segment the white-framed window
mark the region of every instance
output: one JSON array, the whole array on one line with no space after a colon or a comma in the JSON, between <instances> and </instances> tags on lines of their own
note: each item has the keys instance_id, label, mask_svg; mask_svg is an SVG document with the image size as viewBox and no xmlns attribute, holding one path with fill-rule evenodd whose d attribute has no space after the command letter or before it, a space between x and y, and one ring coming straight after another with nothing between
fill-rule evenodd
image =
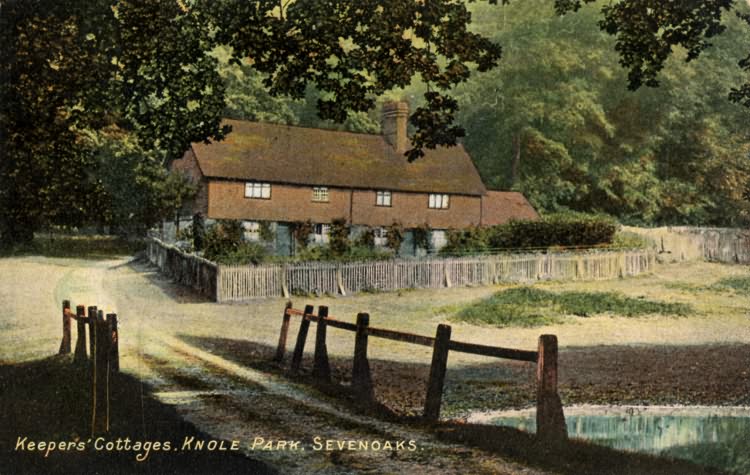
<instances>
[{"instance_id":1,"label":"white-framed window","mask_svg":"<svg viewBox=\"0 0 750 475\"><path fill-rule=\"evenodd\" d=\"M271 195L271 187L270 183L252 182L246 182L245 187L245 198L262 199L270 199Z\"/></svg>"},{"instance_id":2,"label":"white-framed window","mask_svg":"<svg viewBox=\"0 0 750 475\"><path fill-rule=\"evenodd\" d=\"M387 243L387 236L388 232L386 228L379 227L373 229L374 245L379 246L385 246Z\"/></svg>"},{"instance_id":3,"label":"white-framed window","mask_svg":"<svg viewBox=\"0 0 750 475\"><path fill-rule=\"evenodd\" d=\"M243 221L242 225L243 229L243 240L248 241L255 242L260 241L260 223L256 221Z\"/></svg>"},{"instance_id":4,"label":"white-framed window","mask_svg":"<svg viewBox=\"0 0 750 475\"><path fill-rule=\"evenodd\" d=\"M449 194L430 194L429 196L428 207L434 209L449 209Z\"/></svg>"},{"instance_id":5,"label":"white-framed window","mask_svg":"<svg viewBox=\"0 0 750 475\"><path fill-rule=\"evenodd\" d=\"M388 207L392 206L392 195L391 191L376 191L376 206L381 206Z\"/></svg>"},{"instance_id":6,"label":"white-framed window","mask_svg":"<svg viewBox=\"0 0 750 475\"><path fill-rule=\"evenodd\" d=\"M331 226L327 224L317 224L314 226L313 241L314 243L325 244L329 242L330 228Z\"/></svg>"},{"instance_id":7,"label":"white-framed window","mask_svg":"<svg viewBox=\"0 0 750 475\"><path fill-rule=\"evenodd\" d=\"M329 202L329 191L328 187L313 187L313 196L312 201L317 202Z\"/></svg>"}]
</instances>

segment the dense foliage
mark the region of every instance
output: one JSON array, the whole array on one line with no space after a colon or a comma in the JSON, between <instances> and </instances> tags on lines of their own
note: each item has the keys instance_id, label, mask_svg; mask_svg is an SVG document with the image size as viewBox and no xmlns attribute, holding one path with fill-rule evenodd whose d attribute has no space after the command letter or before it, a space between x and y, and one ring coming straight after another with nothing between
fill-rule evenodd
<instances>
[{"instance_id":1,"label":"dense foliage","mask_svg":"<svg viewBox=\"0 0 750 475\"><path fill-rule=\"evenodd\" d=\"M372 131L378 122L365 114L389 91L415 97L410 121L415 147L407 152L408 159L420 158L424 148L453 144L467 131L466 143L487 181L496 186L520 188L541 210L599 210L631 222L742 223L748 221L747 108L750 104L748 10L740 0L704 0L689 2L626 0L602 3L599 13L592 0L458 1L405 2L401 0L367 0L274 2L234 0L11 0L0 3L0 229L5 243L27 240L33 231L47 225L79 225L108 219L119 220L123 212L108 200L91 199L104 191L99 145L82 138L115 127L152 159L128 178L158 188L161 177L151 166L178 158L190 143L223 138L230 130L219 124L226 107L231 115L289 122L336 121L356 130ZM158 197L129 211L145 227L156 213ZM626 91L659 83L660 90ZM301 102L289 104L277 98L285 95ZM492 72L477 82L474 72ZM692 60L679 64L668 58Z\"/></svg>"},{"instance_id":2,"label":"dense foliage","mask_svg":"<svg viewBox=\"0 0 750 475\"><path fill-rule=\"evenodd\" d=\"M224 264L258 264L267 259L268 253L265 247L257 243L243 241L243 229L240 221L232 220L221 220L208 227L205 233L203 257L212 261Z\"/></svg>"},{"instance_id":3,"label":"dense foliage","mask_svg":"<svg viewBox=\"0 0 750 475\"><path fill-rule=\"evenodd\" d=\"M750 110L726 100L728 94L749 76L736 65L750 48L747 24L730 12L721 17L727 31L711 40L712 46L691 62L684 61L694 56L688 47L674 46L672 59L663 63L658 87L628 91L627 84L652 83L655 63L643 62L643 70L624 71L611 51L619 46L621 37L612 37L598 29L599 7L615 15L609 5L632 6L637 2L598 2L564 18L554 16L550 3L543 0L530 0L496 10L482 5L474 9L477 27L504 45L504 58L499 67L478 80L471 80L457 92L462 108L458 119L468 130L465 143L486 182L492 187L521 190L542 213L569 210L606 213L630 224L708 224L733 226L750 224L750 201L742 193L750 184ZM639 2L656 8L687 8L703 2ZM748 12L743 2L736 7Z\"/></svg>"},{"instance_id":4,"label":"dense foliage","mask_svg":"<svg viewBox=\"0 0 750 475\"><path fill-rule=\"evenodd\" d=\"M612 243L618 226L615 221L607 217L564 214L554 214L539 220L512 220L505 224L484 228L474 227L462 230L449 231L447 237L447 245L441 250L441 254L448 255L519 249L546 249L552 247L588 247Z\"/></svg>"}]
</instances>

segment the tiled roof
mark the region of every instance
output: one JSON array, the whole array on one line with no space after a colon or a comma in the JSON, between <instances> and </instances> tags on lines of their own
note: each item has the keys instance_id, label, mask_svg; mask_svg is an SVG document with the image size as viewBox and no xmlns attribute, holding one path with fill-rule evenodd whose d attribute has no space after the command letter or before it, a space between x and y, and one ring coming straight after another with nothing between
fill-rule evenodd
<instances>
[{"instance_id":1,"label":"tiled roof","mask_svg":"<svg viewBox=\"0 0 750 475\"><path fill-rule=\"evenodd\" d=\"M505 223L512 219L521 220L529 220L538 219L539 215L533 207L521 193L515 192L488 191L482 198L482 215L481 224L484 226L490 226Z\"/></svg>"},{"instance_id":2,"label":"tiled roof","mask_svg":"<svg viewBox=\"0 0 750 475\"><path fill-rule=\"evenodd\" d=\"M418 192L436 192L471 195L483 195L486 190L474 165L462 146L426 150L425 156L410 164L402 154L397 154L381 135L362 134L320 129L232 120L225 120L234 130L224 140L209 144L195 143L192 147L203 174L208 177L244 180L253 180L308 185Z\"/></svg>"}]
</instances>

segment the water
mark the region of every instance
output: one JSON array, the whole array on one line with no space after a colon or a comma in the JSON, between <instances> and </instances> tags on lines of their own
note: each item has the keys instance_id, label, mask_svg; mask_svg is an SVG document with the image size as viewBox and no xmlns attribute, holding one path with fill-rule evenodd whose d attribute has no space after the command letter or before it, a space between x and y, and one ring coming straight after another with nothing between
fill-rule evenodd
<instances>
[{"instance_id":1,"label":"water","mask_svg":"<svg viewBox=\"0 0 750 475\"><path fill-rule=\"evenodd\" d=\"M738 407L733 408L717 407L617 407L585 406L564 408L569 437L588 440L594 443L620 450L641 452L690 460L697 463L734 471L750 475L750 408ZM535 414L533 410L475 415L470 418L470 422L489 423L512 427L530 432L535 432Z\"/></svg>"}]
</instances>

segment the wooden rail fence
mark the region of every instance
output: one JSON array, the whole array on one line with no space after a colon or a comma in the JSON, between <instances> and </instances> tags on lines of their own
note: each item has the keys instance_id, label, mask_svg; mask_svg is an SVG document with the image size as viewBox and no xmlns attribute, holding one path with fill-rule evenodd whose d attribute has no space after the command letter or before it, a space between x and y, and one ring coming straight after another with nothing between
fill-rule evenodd
<instances>
[{"instance_id":1,"label":"wooden rail fence","mask_svg":"<svg viewBox=\"0 0 750 475\"><path fill-rule=\"evenodd\" d=\"M77 305L75 314L71 310L71 304L68 299L62 302L62 320L63 334L59 354L67 354L71 353L72 334L71 329L72 320L76 321L77 337L72 364L87 368L91 384L91 436L109 432L110 426L110 387L113 374L119 372L119 333L117 315L112 313L106 315L95 306L91 306L87 309L82 305ZM86 329L87 325L89 338L88 355L86 341Z\"/></svg>"},{"instance_id":2,"label":"wooden rail fence","mask_svg":"<svg viewBox=\"0 0 750 475\"><path fill-rule=\"evenodd\" d=\"M423 416L426 421L436 423L439 419L449 351L536 363L537 401L536 425L538 437L559 440L567 438L567 433L562 406L557 389L557 373L558 343L555 335L540 335L538 342L538 352L460 342L451 339L451 326L442 324L438 325L435 337L431 337L370 326L368 313L358 313L356 324L342 321L328 315L328 307L319 305L317 316L312 305L306 305L304 311L296 310L289 301L285 306L275 360L283 363L292 315L302 318L291 360L291 372L298 372L301 367L304 349L311 322L317 323L312 375L325 383L331 383L331 372L326 344L327 328L331 327L355 333L355 342L352 366L352 391L364 404L374 401L373 384L367 354L369 336L431 347L433 352L426 392L426 399Z\"/></svg>"},{"instance_id":3,"label":"wooden rail fence","mask_svg":"<svg viewBox=\"0 0 750 475\"><path fill-rule=\"evenodd\" d=\"M488 255L453 258L399 259L340 263L326 262L250 265L216 265L204 259L184 253L174 247L153 239L149 244L149 259L165 273L218 302L239 301L267 297L288 297L294 294L343 294L367 291L392 291L414 288L437 288L490 285L502 282L527 282L539 280L599 280L638 275L653 270L656 262L654 251L599 251L583 253L552 253Z\"/></svg>"}]
</instances>

